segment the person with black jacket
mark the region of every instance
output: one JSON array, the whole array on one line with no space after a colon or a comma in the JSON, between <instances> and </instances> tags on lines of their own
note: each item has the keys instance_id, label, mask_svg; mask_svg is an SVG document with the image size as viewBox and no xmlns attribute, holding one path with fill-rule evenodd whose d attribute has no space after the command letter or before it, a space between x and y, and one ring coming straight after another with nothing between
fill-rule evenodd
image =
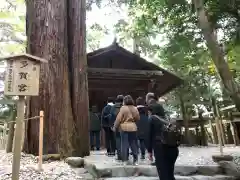
<instances>
[{"instance_id":1,"label":"person with black jacket","mask_svg":"<svg viewBox=\"0 0 240 180\"><path fill-rule=\"evenodd\" d=\"M174 175L174 169L176 160L179 154L179 151L177 146L175 147L169 146L161 143L161 130L163 126L163 122L158 119L155 115L156 115L161 118L165 119L165 113L164 109L160 104L156 103L153 103L148 106L149 118L149 122L148 147L149 159L152 160L152 154L154 150L154 152L155 160L158 173L160 179L163 180L175 180Z\"/></svg>"},{"instance_id":2,"label":"person with black jacket","mask_svg":"<svg viewBox=\"0 0 240 180\"><path fill-rule=\"evenodd\" d=\"M147 107L151 105L152 104L156 104L158 99L156 95L152 92L148 92L150 93L147 93L146 98L146 105ZM157 163L153 162L153 158L152 161L151 165L153 166L156 166L156 164Z\"/></svg>"},{"instance_id":3,"label":"person with black jacket","mask_svg":"<svg viewBox=\"0 0 240 180\"><path fill-rule=\"evenodd\" d=\"M112 107L110 111L111 119L110 117L111 121L111 126L112 128L116 120L116 118L123 104L123 102L124 96L122 95L118 95L115 101L115 103ZM117 159L118 161L122 160L121 155L121 137L119 129L116 129L115 134L116 145L117 155Z\"/></svg>"},{"instance_id":4,"label":"person with black jacket","mask_svg":"<svg viewBox=\"0 0 240 180\"><path fill-rule=\"evenodd\" d=\"M137 135L139 143L139 147L141 154L141 158L142 160L145 159L146 145L147 136L148 124L147 108L145 105L144 100L142 97L138 97L136 100L137 109L138 109L140 115L140 119L141 120L137 121L138 132L137 130Z\"/></svg>"},{"instance_id":5,"label":"person with black jacket","mask_svg":"<svg viewBox=\"0 0 240 180\"><path fill-rule=\"evenodd\" d=\"M107 105L103 108L101 117L101 121L102 127L105 133L105 143L107 151L107 155L110 156L115 156L116 147L115 138L114 132L113 132L111 128L112 128L111 118L110 112L112 107L114 104L114 98L110 97L108 97Z\"/></svg>"}]
</instances>

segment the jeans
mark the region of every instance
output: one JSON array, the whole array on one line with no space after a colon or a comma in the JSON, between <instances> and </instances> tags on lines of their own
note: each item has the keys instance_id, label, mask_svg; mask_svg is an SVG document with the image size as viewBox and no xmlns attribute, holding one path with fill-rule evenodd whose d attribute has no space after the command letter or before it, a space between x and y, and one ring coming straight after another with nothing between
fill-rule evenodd
<instances>
[{"instance_id":1,"label":"jeans","mask_svg":"<svg viewBox=\"0 0 240 180\"><path fill-rule=\"evenodd\" d=\"M143 139L139 139L139 147L141 154L142 158L145 158L145 150L146 152L145 140Z\"/></svg>"},{"instance_id":2,"label":"jeans","mask_svg":"<svg viewBox=\"0 0 240 180\"><path fill-rule=\"evenodd\" d=\"M118 160L119 160L123 159L121 157L121 135L119 131L116 131L115 136L116 134L115 138L116 136L116 142L117 156Z\"/></svg>"},{"instance_id":3,"label":"jeans","mask_svg":"<svg viewBox=\"0 0 240 180\"><path fill-rule=\"evenodd\" d=\"M105 136L105 143L108 155L114 155L116 150L116 144L115 135L113 131L112 131L110 127L104 127L103 130L104 128Z\"/></svg>"},{"instance_id":4,"label":"jeans","mask_svg":"<svg viewBox=\"0 0 240 180\"><path fill-rule=\"evenodd\" d=\"M95 146L98 151L100 148L100 131L90 131L90 145L92 150L94 150L94 148ZM95 139L95 144L94 141L94 137Z\"/></svg>"},{"instance_id":5,"label":"jeans","mask_svg":"<svg viewBox=\"0 0 240 180\"><path fill-rule=\"evenodd\" d=\"M130 132L122 131L121 134L121 146L122 160L124 161L128 161L129 147L131 148L131 151L133 155L133 159L135 163L138 159L138 153L137 136L137 132Z\"/></svg>"},{"instance_id":6,"label":"jeans","mask_svg":"<svg viewBox=\"0 0 240 180\"><path fill-rule=\"evenodd\" d=\"M179 154L179 151L177 147L170 147L160 144L155 144L154 151L155 158L156 164L157 169L159 177L162 180L175 180L174 173L174 169L176 160Z\"/></svg>"}]
</instances>

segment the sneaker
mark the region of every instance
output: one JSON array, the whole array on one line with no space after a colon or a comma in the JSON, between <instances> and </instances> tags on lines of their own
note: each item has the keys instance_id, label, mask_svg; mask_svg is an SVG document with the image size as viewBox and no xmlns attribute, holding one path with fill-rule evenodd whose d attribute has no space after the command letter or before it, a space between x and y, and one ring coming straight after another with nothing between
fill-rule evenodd
<instances>
[{"instance_id":1,"label":"sneaker","mask_svg":"<svg viewBox=\"0 0 240 180\"><path fill-rule=\"evenodd\" d=\"M110 157L111 155L112 154L108 152L108 153L105 154Z\"/></svg>"},{"instance_id":2,"label":"sneaker","mask_svg":"<svg viewBox=\"0 0 240 180\"><path fill-rule=\"evenodd\" d=\"M138 166L138 161L134 161L133 164L134 166Z\"/></svg>"},{"instance_id":3,"label":"sneaker","mask_svg":"<svg viewBox=\"0 0 240 180\"><path fill-rule=\"evenodd\" d=\"M151 164L152 166L156 166L156 162L152 162Z\"/></svg>"},{"instance_id":4,"label":"sneaker","mask_svg":"<svg viewBox=\"0 0 240 180\"><path fill-rule=\"evenodd\" d=\"M122 160L119 156L118 158L117 156L116 161L122 161Z\"/></svg>"},{"instance_id":5,"label":"sneaker","mask_svg":"<svg viewBox=\"0 0 240 180\"><path fill-rule=\"evenodd\" d=\"M109 156L111 157L115 156L115 153L110 153Z\"/></svg>"}]
</instances>

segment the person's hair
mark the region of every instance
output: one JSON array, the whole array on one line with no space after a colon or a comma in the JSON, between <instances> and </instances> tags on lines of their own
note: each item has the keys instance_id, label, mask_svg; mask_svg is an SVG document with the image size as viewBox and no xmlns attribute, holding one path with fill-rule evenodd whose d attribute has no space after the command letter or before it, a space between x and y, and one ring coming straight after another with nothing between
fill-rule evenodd
<instances>
[{"instance_id":1,"label":"person's hair","mask_svg":"<svg viewBox=\"0 0 240 180\"><path fill-rule=\"evenodd\" d=\"M148 105L151 105L157 103L157 100L153 99L149 99L148 101Z\"/></svg>"},{"instance_id":2,"label":"person's hair","mask_svg":"<svg viewBox=\"0 0 240 180\"><path fill-rule=\"evenodd\" d=\"M110 102L114 103L114 98L112 97L108 97L107 102L110 103Z\"/></svg>"},{"instance_id":3,"label":"person's hair","mask_svg":"<svg viewBox=\"0 0 240 180\"><path fill-rule=\"evenodd\" d=\"M124 98L124 96L122 95L118 95L116 99L117 104L118 103L122 103Z\"/></svg>"},{"instance_id":4,"label":"person's hair","mask_svg":"<svg viewBox=\"0 0 240 180\"><path fill-rule=\"evenodd\" d=\"M134 105L134 101L132 97L130 95L126 95L128 96L125 96L123 100L125 106L126 104L127 106L130 105Z\"/></svg>"},{"instance_id":5,"label":"person's hair","mask_svg":"<svg viewBox=\"0 0 240 180\"><path fill-rule=\"evenodd\" d=\"M136 100L136 104L137 106L140 105L145 105L145 102L143 98L142 97L138 97Z\"/></svg>"},{"instance_id":6,"label":"person's hair","mask_svg":"<svg viewBox=\"0 0 240 180\"><path fill-rule=\"evenodd\" d=\"M150 92L146 95L146 104L150 104L149 103L150 100L155 100L155 102L158 100L154 93Z\"/></svg>"},{"instance_id":7,"label":"person's hair","mask_svg":"<svg viewBox=\"0 0 240 180\"><path fill-rule=\"evenodd\" d=\"M153 115L157 115L163 118L165 118L165 111L163 107L161 106L163 105L157 104L152 104L148 106L148 111L150 111Z\"/></svg>"}]
</instances>

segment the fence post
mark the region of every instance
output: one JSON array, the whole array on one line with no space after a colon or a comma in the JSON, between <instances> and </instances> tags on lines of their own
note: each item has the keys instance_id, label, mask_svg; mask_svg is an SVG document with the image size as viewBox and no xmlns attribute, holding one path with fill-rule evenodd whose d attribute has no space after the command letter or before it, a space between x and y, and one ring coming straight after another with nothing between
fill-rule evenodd
<instances>
[{"instance_id":1,"label":"fence post","mask_svg":"<svg viewBox=\"0 0 240 180\"><path fill-rule=\"evenodd\" d=\"M12 173L12 180L19 180L20 161L21 155L21 149L22 133L22 128L24 117L24 112L25 100L25 96L19 96L19 98L17 106L17 111L16 128L15 132L14 149L13 156Z\"/></svg>"},{"instance_id":2,"label":"fence post","mask_svg":"<svg viewBox=\"0 0 240 180\"><path fill-rule=\"evenodd\" d=\"M43 120L44 116L44 112L42 111L40 111L39 127L39 159L38 170L40 171L44 170L42 168L42 163L43 147L43 125L44 121L43 123L44 119Z\"/></svg>"}]
</instances>

